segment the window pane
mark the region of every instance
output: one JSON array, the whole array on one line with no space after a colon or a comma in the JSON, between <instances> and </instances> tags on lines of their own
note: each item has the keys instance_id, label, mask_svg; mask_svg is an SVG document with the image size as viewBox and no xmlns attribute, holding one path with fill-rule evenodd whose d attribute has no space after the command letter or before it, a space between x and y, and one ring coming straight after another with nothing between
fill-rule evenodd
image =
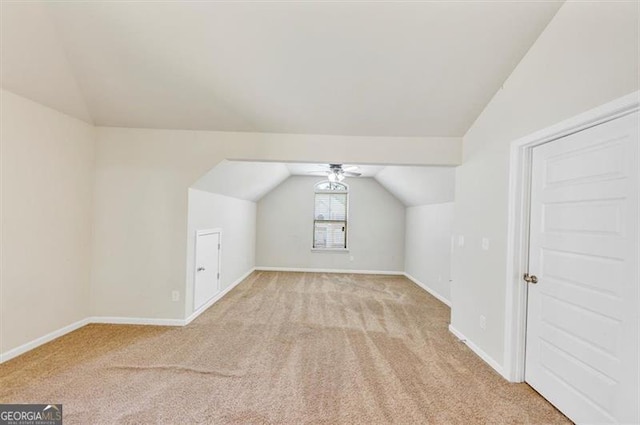
<instances>
[{"instance_id":1,"label":"window pane","mask_svg":"<svg viewBox=\"0 0 640 425\"><path fill-rule=\"evenodd\" d=\"M325 181L318 183L315 185L316 191L339 191L346 192L347 188L345 184L339 183L333 183L328 181Z\"/></svg>"},{"instance_id":2,"label":"window pane","mask_svg":"<svg viewBox=\"0 0 640 425\"><path fill-rule=\"evenodd\" d=\"M320 193L315 195L315 220L346 220L347 204L347 195L342 193Z\"/></svg>"},{"instance_id":3,"label":"window pane","mask_svg":"<svg viewBox=\"0 0 640 425\"><path fill-rule=\"evenodd\" d=\"M315 202L314 209L314 239L313 247L323 249L342 249L346 248L346 230L348 189L346 185L335 182L324 181L316 184Z\"/></svg>"},{"instance_id":4,"label":"window pane","mask_svg":"<svg viewBox=\"0 0 640 425\"><path fill-rule=\"evenodd\" d=\"M346 222L342 221L343 222L315 222L314 229L314 248L345 248Z\"/></svg>"}]
</instances>

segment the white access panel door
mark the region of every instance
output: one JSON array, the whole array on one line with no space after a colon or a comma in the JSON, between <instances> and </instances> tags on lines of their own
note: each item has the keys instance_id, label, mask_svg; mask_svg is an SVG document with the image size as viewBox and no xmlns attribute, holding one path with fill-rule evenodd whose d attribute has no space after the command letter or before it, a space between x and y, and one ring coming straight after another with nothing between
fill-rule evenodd
<instances>
[{"instance_id":1,"label":"white access panel door","mask_svg":"<svg viewBox=\"0 0 640 425\"><path fill-rule=\"evenodd\" d=\"M195 273L194 296L194 311L201 307L214 296L219 292L219 272L220 232L204 231L198 231L196 238Z\"/></svg>"},{"instance_id":2,"label":"white access panel door","mask_svg":"<svg viewBox=\"0 0 640 425\"><path fill-rule=\"evenodd\" d=\"M638 112L579 132L533 149L531 199L530 256L529 272L538 278L538 284L528 284L528 303L525 378L528 383L577 424L596 424L611 423L636 424L640 422L638 403L639 324L638 257Z\"/></svg>"}]
</instances>

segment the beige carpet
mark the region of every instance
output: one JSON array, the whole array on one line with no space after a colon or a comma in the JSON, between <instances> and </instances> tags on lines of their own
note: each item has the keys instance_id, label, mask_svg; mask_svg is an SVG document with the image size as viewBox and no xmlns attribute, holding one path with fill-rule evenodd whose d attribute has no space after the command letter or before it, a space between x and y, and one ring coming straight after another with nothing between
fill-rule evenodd
<instances>
[{"instance_id":1,"label":"beige carpet","mask_svg":"<svg viewBox=\"0 0 640 425\"><path fill-rule=\"evenodd\" d=\"M215 424L341 424L475 424L568 423L567 419L525 384L508 384L448 331L449 309L404 277L299 273L256 272L186 328L173 328L92 324L0 366L0 403L63 403L65 424L157 423L170 424L210 423Z\"/></svg>"}]
</instances>

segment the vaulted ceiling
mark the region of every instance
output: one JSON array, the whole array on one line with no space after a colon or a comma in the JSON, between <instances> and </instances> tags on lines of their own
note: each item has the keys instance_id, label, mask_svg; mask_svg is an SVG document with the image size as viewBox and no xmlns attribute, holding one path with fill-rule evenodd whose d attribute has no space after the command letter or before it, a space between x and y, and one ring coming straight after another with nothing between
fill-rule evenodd
<instances>
[{"instance_id":1,"label":"vaulted ceiling","mask_svg":"<svg viewBox=\"0 0 640 425\"><path fill-rule=\"evenodd\" d=\"M196 189L250 201L257 201L282 183L291 176L313 176L319 181L324 178L316 174L327 164L265 162L233 161L224 160L196 181L191 187ZM455 168L435 166L396 166L374 165L356 165L361 177L347 177L347 181L356 178L373 178L381 185L408 207L454 201Z\"/></svg>"},{"instance_id":2,"label":"vaulted ceiling","mask_svg":"<svg viewBox=\"0 0 640 425\"><path fill-rule=\"evenodd\" d=\"M97 125L110 126L371 136L462 136L560 7L561 1L483 2L342 2L320 1L277 2L121 2L93 1L85 2L2 2L2 87Z\"/></svg>"}]
</instances>

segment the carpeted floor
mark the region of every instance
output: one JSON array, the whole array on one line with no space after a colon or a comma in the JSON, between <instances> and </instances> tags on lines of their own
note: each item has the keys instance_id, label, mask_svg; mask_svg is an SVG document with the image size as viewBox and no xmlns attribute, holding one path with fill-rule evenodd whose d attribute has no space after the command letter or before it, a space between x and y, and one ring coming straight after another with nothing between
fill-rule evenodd
<instances>
[{"instance_id":1,"label":"carpeted floor","mask_svg":"<svg viewBox=\"0 0 640 425\"><path fill-rule=\"evenodd\" d=\"M183 328L112 325L89 325L0 366L0 403L63 403L64 424L158 423L177 424L339 424L473 424L570 423L566 418L527 385L507 383L447 330L450 309L403 277L335 274L256 272L191 324Z\"/></svg>"}]
</instances>

